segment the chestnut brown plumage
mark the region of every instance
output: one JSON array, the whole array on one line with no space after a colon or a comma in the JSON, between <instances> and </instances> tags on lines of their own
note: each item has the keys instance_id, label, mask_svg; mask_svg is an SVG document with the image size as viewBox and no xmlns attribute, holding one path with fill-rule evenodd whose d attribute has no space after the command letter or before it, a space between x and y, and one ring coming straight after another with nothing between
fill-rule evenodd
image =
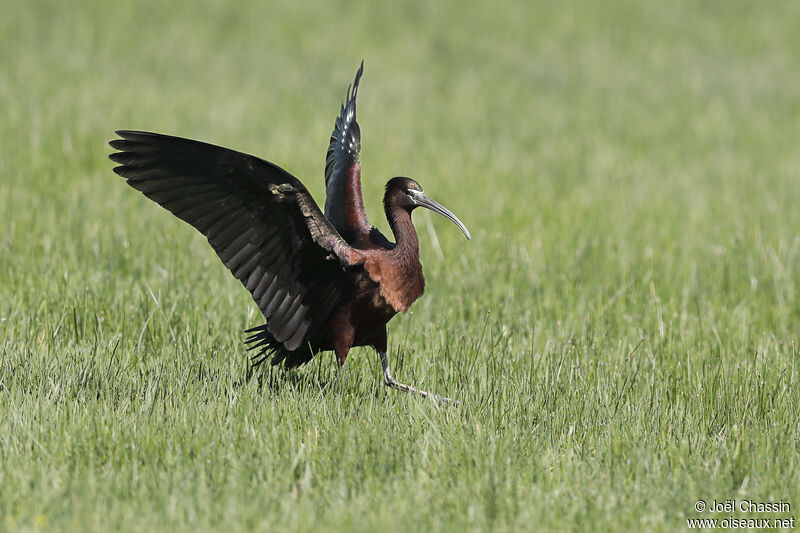
<instances>
[{"instance_id":1,"label":"chestnut brown plumage","mask_svg":"<svg viewBox=\"0 0 800 533\"><path fill-rule=\"evenodd\" d=\"M327 196L324 215L302 183L286 171L263 159L203 142L148 132L120 130L110 144L117 151L109 157L119 165L113 170L139 191L200 231L229 270L248 289L267 322L248 331L251 348L256 348L255 365L271 357L271 363L294 367L307 362L321 350L334 350L341 368L352 346L373 346L380 354L386 385L427 396L427 393L395 381L388 366L386 324L397 312L404 312L425 291L417 238L410 213L420 205L452 219L470 239L465 226L450 212L426 196L417 182L404 176L391 179L386 186L383 207L396 241L392 243L368 222L362 199L360 180L360 129L356 121L356 100L363 62L337 118L326 158L325 176Z\"/></svg>"}]
</instances>

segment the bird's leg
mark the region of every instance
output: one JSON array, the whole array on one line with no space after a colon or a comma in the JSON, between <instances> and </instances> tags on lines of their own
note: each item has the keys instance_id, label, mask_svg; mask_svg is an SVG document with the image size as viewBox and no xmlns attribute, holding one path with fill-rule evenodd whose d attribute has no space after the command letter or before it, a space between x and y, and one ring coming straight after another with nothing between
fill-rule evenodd
<instances>
[{"instance_id":1,"label":"bird's leg","mask_svg":"<svg viewBox=\"0 0 800 533\"><path fill-rule=\"evenodd\" d=\"M338 391L342 391L346 388L346 384L347 380L346 377L346 373L344 369L344 359L337 356L337 365L336 384L336 388Z\"/></svg>"},{"instance_id":2,"label":"bird's leg","mask_svg":"<svg viewBox=\"0 0 800 533\"><path fill-rule=\"evenodd\" d=\"M384 383L388 386L396 389L402 391L421 396L425 398L430 397L437 400L438 402L446 404L448 403L459 404L449 398L427 392L399 382L392 376L389 366L388 356L386 351L379 351L384 377Z\"/></svg>"},{"instance_id":3,"label":"bird's leg","mask_svg":"<svg viewBox=\"0 0 800 533\"><path fill-rule=\"evenodd\" d=\"M337 360L337 368L335 384L335 390L337 391L341 391L342 389L342 385L343 365L339 362Z\"/></svg>"},{"instance_id":4,"label":"bird's leg","mask_svg":"<svg viewBox=\"0 0 800 533\"><path fill-rule=\"evenodd\" d=\"M337 383L339 390L344 390L345 382L344 364L352 344L353 336L353 331L351 327L342 329L342 334L338 337L337 342L334 347L334 352L338 366L337 379Z\"/></svg>"}]
</instances>

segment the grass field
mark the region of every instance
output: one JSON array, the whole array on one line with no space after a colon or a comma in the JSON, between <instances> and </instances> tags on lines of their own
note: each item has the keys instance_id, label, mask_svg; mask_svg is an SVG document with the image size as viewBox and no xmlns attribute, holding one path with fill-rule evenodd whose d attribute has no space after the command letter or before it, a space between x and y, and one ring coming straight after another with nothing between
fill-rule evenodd
<instances>
[{"instance_id":1,"label":"grass field","mask_svg":"<svg viewBox=\"0 0 800 533\"><path fill-rule=\"evenodd\" d=\"M0 531L591 530L687 530L687 518L731 516L695 511L696 500L789 501L791 513L732 513L741 518L789 518L800 510L800 149L800 40L798 3L678 2L378 3L323 2L268 8L265 3L175 2L44 2L10 2L0 19L0 447ZM395 377L461 401L455 410L383 388L377 356L367 348L352 351L340 384L330 352L298 371L249 374L242 330L262 323L246 291L227 273L201 235L131 189L112 172L106 143L118 128L144 129L203 139L271 159L303 180L322 204L325 150L338 107L362 57L366 65L359 98L365 200L373 223L388 232L379 201L390 176L411 175L462 219L474 235L470 243L446 219L415 213L428 287L425 297L388 325Z\"/></svg>"}]
</instances>

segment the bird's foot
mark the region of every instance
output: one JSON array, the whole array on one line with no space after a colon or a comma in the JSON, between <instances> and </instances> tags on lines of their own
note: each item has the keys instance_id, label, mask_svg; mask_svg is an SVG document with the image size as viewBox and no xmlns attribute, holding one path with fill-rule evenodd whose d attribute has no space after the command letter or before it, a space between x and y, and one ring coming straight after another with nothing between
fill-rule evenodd
<instances>
[{"instance_id":1,"label":"bird's foot","mask_svg":"<svg viewBox=\"0 0 800 533\"><path fill-rule=\"evenodd\" d=\"M444 405L451 405L456 406L460 403L447 397L435 394L398 382L396 379L389 375L384 375L384 383L389 387L425 398L431 398Z\"/></svg>"}]
</instances>

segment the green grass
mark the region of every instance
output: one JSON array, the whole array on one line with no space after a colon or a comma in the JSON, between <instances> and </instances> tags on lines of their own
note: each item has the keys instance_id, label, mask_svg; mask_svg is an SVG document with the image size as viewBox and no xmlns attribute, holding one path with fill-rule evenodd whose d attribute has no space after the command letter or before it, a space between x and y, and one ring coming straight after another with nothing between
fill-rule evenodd
<instances>
[{"instance_id":1,"label":"green grass","mask_svg":"<svg viewBox=\"0 0 800 533\"><path fill-rule=\"evenodd\" d=\"M798 5L794 3L702 2L500 3L424 2L354 5L343 2L295 3L292 7L206 2L11 3L0 18L0 431L0 531L481 530L684 530L694 511L695 500L789 501L791 514L735 513L743 518L795 516L800 505L800 295L797 281L800 264L800 91ZM361 58L367 61L359 99L366 204L374 224L388 232L379 203L386 179L408 174L462 218L474 236L470 243L445 219L415 213L428 287L425 297L388 325L395 377L462 401L454 410L383 388L377 356L368 349L352 350L340 384L332 354L323 354L302 370L250 377L242 330L261 323L255 307L198 233L124 184L106 157L114 128L137 128L199 138L269 158L299 176L322 204L325 149L339 104Z\"/></svg>"}]
</instances>

